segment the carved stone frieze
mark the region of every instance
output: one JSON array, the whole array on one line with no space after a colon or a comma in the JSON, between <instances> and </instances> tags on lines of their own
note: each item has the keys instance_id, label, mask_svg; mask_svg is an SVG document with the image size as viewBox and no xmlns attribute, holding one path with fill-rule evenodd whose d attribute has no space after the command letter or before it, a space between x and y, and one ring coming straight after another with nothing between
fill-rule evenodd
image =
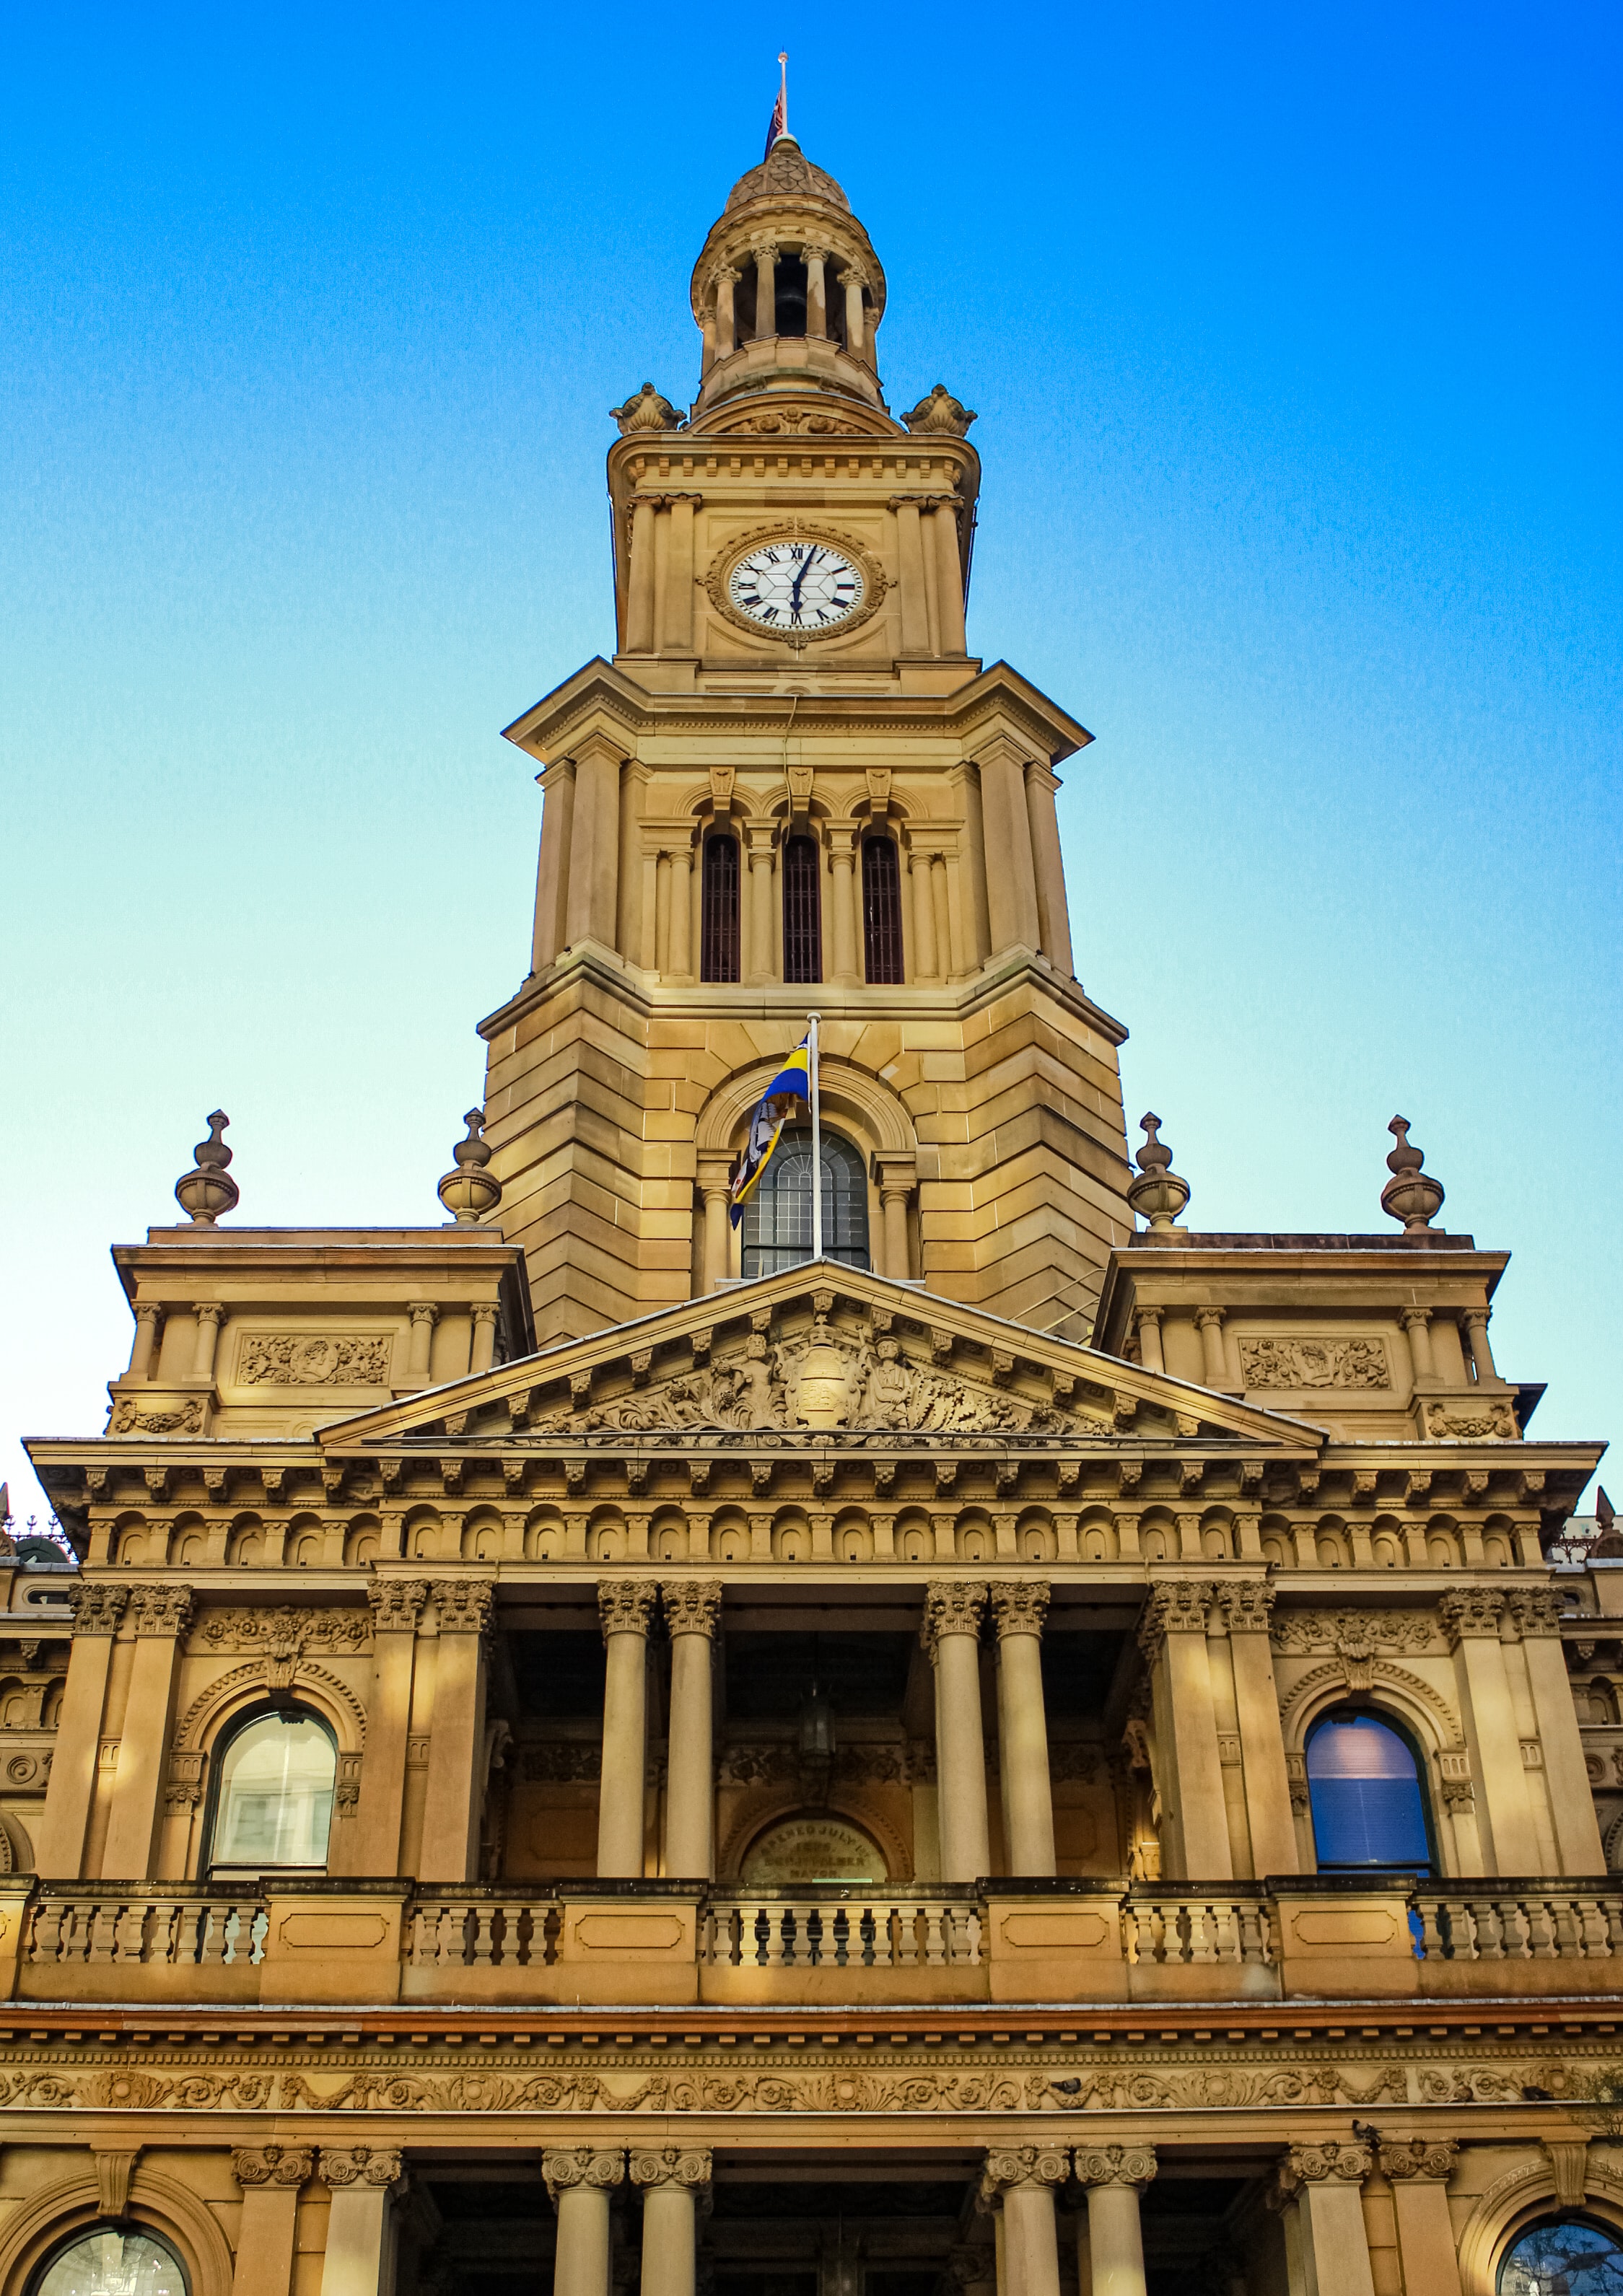
<instances>
[{"instance_id":1,"label":"carved stone frieze","mask_svg":"<svg viewBox=\"0 0 1623 2296\"><path fill-rule=\"evenodd\" d=\"M1392 1383L1384 1342L1378 1338L1350 1340L1311 1340L1281 1334L1242 1338L1239 1342L1242 1379L1246 1388L1258 1390L1351 1390L1385 1389Z\"/></svg>"},{"instance_id":2,"label":"carved stone frieze","mask_svg":"<svg viewBox=\"0 0 1623 2296\"><path fill-rule=\"evenodd\" d=\"M371 1646L371 1620L358 1605L311 1610L294 1607L211 1609L204 1611L193 1629L189 1646L193 1652L246 1653L263 1650L278 1656L299 1656L306 1651L358 1653Z\"/></svg>"},{"instance_id":3,"label":"carved stone frieze","mask_svg":"<svg viewBox=\"0 0 1623 2296\"><path fill-rule=\"evenodd\" d=\"M1442 1650L1445 1645L1435 1614L1423 1610L1369 1610L1365 1611L1289 1610L1275 1611L1271 1631L1272 1646L1282 1654L1304 1655L1332 1651L1345 1657L1363 1659L1375 1652L1414 1653Z\"/></svg>"},{"instance_id":4,"label":"carved stone frieze","mask_svg":"<svg viewBox=\"0 0 1623 2296\"><path fill-rule=\"evenodd\" d=\"M1451 1410L1440 1403L1428 1404L1425 1413L1426 1433L1432 1439L1515 1441L1520 1436L1512 1408L1508 1401L1494 1405L1487 1410L1463 1411Z\"/></svg>"},{"instance_id":5,"label":"carved stone frieze","mask_svg":"<svg viewBox=\"0 0 1623 2296\"><path fill-rule=\"evenodd\" d=\"M195 1436L203 1432L204 1402L200 1397L168 1408L143 1410L135 1399L126 1397L115 1405L108 1428L109 1435Z\"/></svg>"},{"instance_id":6,"label":"carved stone frieze","mask_svg":"<svg viewBox=\"0 0 1623 2296\"><path fill-rule=\"evenodd\" d=\"M530 1782L595 1783L601 1773L601 1749L597 1742L545 1741L524 1744L519 1755L520 1775Z\"/></svg>"},{"instance_id":7,"label":"carved stone frieze","mask_svg":"<svg viewBox=\"0 0 1623 2296\"><path fill-rule=\"evenodd\" d=\"M306 1387L309 1386L387 1387L390 1380L392 1341L385 1335L308 1332L305 1333L244 1333L237 1351L236 1384L247 1386Z\"/></svg>"}]
</instances>

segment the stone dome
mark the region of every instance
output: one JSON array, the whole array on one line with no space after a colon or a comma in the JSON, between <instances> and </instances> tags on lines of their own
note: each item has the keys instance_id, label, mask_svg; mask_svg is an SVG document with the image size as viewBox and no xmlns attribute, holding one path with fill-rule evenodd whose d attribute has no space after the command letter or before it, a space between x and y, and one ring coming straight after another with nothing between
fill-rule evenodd
<instances>
[{"instance_id":1,"label":"stone dome","mask_svg":"<svg viewBox=\"0 0 1623 2296\"><path fill-rule=\"evenodd\" d=\"M765 160L739 178L727 197L724 212L729 213L750 201L766 196L817 196L849 213L849 201L837 181L806 160L793 136L784 135L776 139Z\"/></svg>"}]
</instances>

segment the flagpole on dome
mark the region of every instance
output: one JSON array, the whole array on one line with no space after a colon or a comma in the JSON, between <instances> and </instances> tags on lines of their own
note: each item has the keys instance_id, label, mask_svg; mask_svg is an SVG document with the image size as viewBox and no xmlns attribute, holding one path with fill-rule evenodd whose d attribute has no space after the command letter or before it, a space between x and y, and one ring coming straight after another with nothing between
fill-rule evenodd
<instances>
[{"instance_id":1,"label":"flagpole on dome","mask_svg":"<svg viewBox=\"0 0 1623 2296\"><path fill-rule=\"evenodd\" d=\"M765 156L769 158L776 141L788 135L787 92L787 51L779 53L780 72L780 91L771 117L766 145Z\"/></svg>"},{"instance_id":2,"label":"flagpole on dome","mask_svg":"<svg viewBox=\"0 0 1623 2296\"><path fill-rule=\"evenodd\" d=\"M820 1015L815 1012L808 1013L809 1059L808 1062L812 1147L812 1258L815 1262L824 1256L823 1224L818 1033Z\"/></svg>"}]
</instances>

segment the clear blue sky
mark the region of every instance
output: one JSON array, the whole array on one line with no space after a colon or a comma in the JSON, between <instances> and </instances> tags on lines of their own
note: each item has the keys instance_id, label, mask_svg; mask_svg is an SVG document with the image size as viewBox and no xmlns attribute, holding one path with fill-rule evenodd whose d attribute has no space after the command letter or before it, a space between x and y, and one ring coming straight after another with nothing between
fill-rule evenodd
<instances>
[{"instance_id":1,"label":"clear blue sky","mask_svg":"<svg viewBox=\"0 0 1623 2296\"><path fill-rule=\"evenodd\" d=\"M1130 1114L1159 1109L1203 1227L1376 1228L1388 1117L1401 1110L1449 1190L1445 1222L1515 1252L1494 1329L1506 1374L1553 1382L1537 1432L1609 1436L1623 1399L1619 1295L1619 16L1596 5L932 9L623 12L75 8L10 15L0 127L0 720L5 780L4 1473L36 1505L13 1435L96 1430L130 1330L105 1249L177 1215L169 1193L211 1107L231 1111L244 1218L274 1223L437 1219L434 1184L482 1077L475 1026L524 972L539 799L499 726L611 639L602 469L610 407L646 377L684 401L697 381L687 273L730 183L758 157L784 40L800 140L846 186L889 271L883 375L896 406L942 379L977 409L985 476L970 643L1016 663L1096 732L1061 800L1080 972L1133 1032L1123 1059Z\"/></svg>"}]
</instances>

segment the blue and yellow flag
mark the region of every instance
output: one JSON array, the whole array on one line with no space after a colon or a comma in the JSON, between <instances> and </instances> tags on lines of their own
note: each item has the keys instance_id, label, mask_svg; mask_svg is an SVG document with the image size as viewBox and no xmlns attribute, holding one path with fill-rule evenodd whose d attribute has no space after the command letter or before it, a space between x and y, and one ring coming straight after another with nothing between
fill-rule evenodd
<instances>
[{"instance_id":1,"label":"blue and yellow flag","mask_svg":"<svg viewBox=\"0 0 1623 2296\"><path fill-rule=\"evenodd\" d=\"M744 1205L759 1182L774 1153L790 1111L783 1103L792 1098L810 1101L810 1030L768 1086L752 1113L746 1144L732 1184L730 1218L735 1228L742 1219Z\"/></svg>"}]
</instances>

